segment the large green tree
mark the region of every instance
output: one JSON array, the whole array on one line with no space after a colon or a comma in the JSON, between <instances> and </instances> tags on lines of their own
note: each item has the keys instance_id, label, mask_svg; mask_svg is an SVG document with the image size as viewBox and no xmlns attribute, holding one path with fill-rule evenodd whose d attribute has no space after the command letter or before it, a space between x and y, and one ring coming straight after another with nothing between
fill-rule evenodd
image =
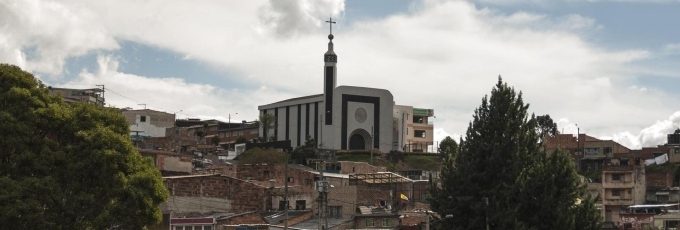
<instances>
[{"instance_id":1,"label":"large green tree","mask_svg":"<svg viewBox=\"0 0 680 230\"><path fill-rule=\"evenodd\" d=\"M529 117L527 110L529 106L523 102L522 95L502 81L499 76L499 81L492 91L490 97L485 96L480 107L475 110L472 121L467 130L465 138L458 147L455 162L452 156L445 155L441 173L441 186L431 186L430 207L441 216L451 215L454 217L442 219L434 226L440 229L486 229L486 224L491 229L601 229L601 220L594 206L594 198L585 196L585 188L576 172L572 162L564 152L559 151L548 155L541 146L536 129L538 125L534 116Z\"/></svg>"},{"instance_id":2,"label":"large green tree","mask_svg":"<svg viewBox=\"0 0 680 230\"><path fill-rule=\"evenodd\" d=\"M276 116L266 113L260 115L258 120L256 121L263 131L263 135L262 136L265 141L268 139L266 138L272 135L269 132L269 130L276 128L277 118Z\"/></svg>"},{"instance_id":3,"label":"large green tree","mask_svg":"<svg viewBox=\"0 0 680 230\"><path fill-rule=\"evenodd\" d=\"M0 133L0 200L0 225L20 229L141 229L148 225L161 221L160 204L167 199L168 193L163 185L160 173L155 168L152 159L142 157L131 144L129 126L118 110L80 103L72 105L64 104L60 98L48 95L47 88L32 75L15 66L0 63Z\"/></svg>"},{"instance_id":4,"label":"large green tree","mask_svg":"<svg viewBox=\"0 0 680 230\"><path fill-rule=\"evenodd\" d=\"M557 128L557 125L550 116L546 114L546 115L537 116L536 118L537 124L537 132L539 133L539 137L541 140L547 136L548 137L555 137L559 132Z\"/></svg>"},{"instance_id":5,"label":"large green tree","mask_svg":"<svg viewBox=\"0 0 680 230\"><path fill-rule=\"evenodd\" d=\"M455 156L458 146L457 142L454 140L449 136L447 136L440 142L439 147L439 152L443 155L441 156L445 156L447 155L455 157Z\"/></svg>"}]
</instances>

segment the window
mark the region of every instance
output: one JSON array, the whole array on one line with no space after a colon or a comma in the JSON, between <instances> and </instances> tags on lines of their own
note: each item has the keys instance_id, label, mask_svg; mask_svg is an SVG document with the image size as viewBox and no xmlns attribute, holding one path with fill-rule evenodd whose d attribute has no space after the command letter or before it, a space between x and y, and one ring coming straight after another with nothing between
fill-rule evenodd
<instances>
[{"instance_id":1,"label":"window","mask_svg":"<svg viewBox=\"0 0 680 230\"><path fill-rule=\"evenodd\" d=\"M680 221L674 220L670 221L665 221L665 226L667 229L670 228L676 228L680 227Z\"/></svg>"},{"instance_id":2,"label":"window","mask_svg":"<svg viewBox=\"0 0 680 230\"><path fill-rule=\"evenodd\" d=\"M311 185L311 179L305 179L305 185Z\"/></svg>"},{"instance_id":3,"label":"window","mask_svg":"<svg viewBox=\"0 0 680 230\"><path fill-rule=\"evenodd\" d=\"M612 192L612 196L620 196L621 194L621 190L619 189L613 189Z\"/></svg>"},{"instance_id":4,"label":"window","mask_svg":"<svg viewBox=\"0 0 680 230\"><path fill-rule=\"evenodd\" d=\"M146 118L148 117L144 116L140 116L140 122L146 122Z\"/></svg>"},{"instance_id":5,"label":"window","mask_svg":"<svg viewBox=\"0 0 680 230\"><path fill-rule=\"evenodd\" d=\"M283 210L287 209L288 205L286 204L289 202L281 200L280 202L279 200L279 210Z\"/></svg>"},{"instance_id":6,"label":"window","mask_svg":"<svg viewBox=\"0 0 680 230\"><path fill-rule=\"evenodd\" d=\"M599 148L585 148L584 151L586 155L594 155L599 154Z\"/></svg>"},{"instance_id":7,"label":"window","mask_svg":"<svg viewBox=\"0 0 680 230\"><path fill-rule=\"evenodd\" d=\"M203 230L212 230L212 226L203 226Z\"/></svg>"},{"instance_id":8,"label":"window","mask_svg":"<svg viewBox=\"0 0 680 230\"><path fill-rule=\"evenodd\" d=\"M612 174L612 181L618 182L623 180L624 176L623 174Z\"/></svg>"},{"instance_id":9,"label":"window","mask_svg":"<svg viewBox=\"0 0 680 230\"><path fill-rule=\"evenodd\" d=\"M295 210L305 210L306 208L306 201L304 200L296 200L296 206Z\"/></svg>"},{"instance_id":10,"label":"window","mask_svg":"<svg viewBox=\"0 0 680 230\"><path fill-rule=\"evenodd\" d=\"M374 227L374 219L372 218L366 218L365 221L365 226L368 227Z\"/></svg>"},{"instance_id":11,"label":"window","mask_svg":"<svg viewBox=\"0 0 680 230\"><path fill-rule=\"evenodd\" d=\"M675 154L680 154L680 148L675 148L674 151Z\"/></svg>"},{"instance_id":12,"label":"window","mask_svg":"<svg viewBox=\"0 0 680 230\"><path fill-rule=\"evenodd\" d=\"M606 154L608 154L612 152L612 148L610 147L604 147L603 149L603 153Z\"/></svg>"},{"instance_id":13,"label":"window","mask_svg":"<svg viewBox=\"0 0 680 230\"><path fill-rule=\"evenodd\" d=\"M184 230L183 226L175 226L175 230Z\"/></svg>"},{"instance_id":14,"label":"window","mask_svg":"<svg viewBox=\"0 0 680 230\"><path fill-rule=\"evenodd\" d=\"M263 172L264 179L265 178L266 179L270 177L270 171L266 170Z\"/></svg>"},{"instance_id":15,"label":"window","mask_svg":"<svg viewBox=\"0 0 680 230\"><path fill-rule=\"evenodd\" d=\"M389 219L387 218L383 218L382 221L382 227L389 227Z\"/></svg>"},{"instance_id":16,"label":"window","mask_svg":"<svg viewBox=\"0 0 680 230\"><path fill-rule=\"evenodd\" d=\"M293 177L288 177L288 182L290 183L294 182L294 181Z\"/></svg>"},{"instance_id":17,"label":"window","mask_svg":"<svg viewBox=\"0 0 680 230\"><path fill-rule=\"evenodd\" d=\"M426 136L426 132L423 130L414 130L414 137L425 138Z\"/></svg>"},{"instance_id":18,"label":"window","mask_svg":"<svg viewBox=\"0 0 680 230\"><path fill-rule=\"evenodd\" d=\"M170 226L170 214L163 214L162 217L162 225L165 226ZM166 184L166 188L168 187L166 183L165 186Z\"/></svg>"},{"instance_id":19,"label":"window","mask_svg":"<svg viewBox=\"0 0 680 230\"><path fill-rule=\"evenodd\" d=\"M662 195L658 194L656 195L657 201L658 202L668 202L669 200L669 195Z\"/></svg>"},{"instance_id":20,"label":"window","mask_svg":"<svg viewBox=\"0 0 680 230\"><path fill-rule=\"evenodd\" d=\"M355 167L353 165L352 170L352 172L355 172Z\"/></svg>"},{"instance_id":21,"label":"window","mask_svg":"<svg viewBox=\"0 0 680 230\"><path fill-rule=\"evenodd\" d=\"M632 223L624 223L624 229L632 229Z\"/></svg>"},{"instance_id":22,"label":"window","mask_svg":"<svg viewBox=\"0 0 680 230\"><path fill-rule=\"evenodd\" d=\"M342 206L328 206L329 210L329 212L328 216L332 218L342 218Z\"/></svg>"}]
</instances>

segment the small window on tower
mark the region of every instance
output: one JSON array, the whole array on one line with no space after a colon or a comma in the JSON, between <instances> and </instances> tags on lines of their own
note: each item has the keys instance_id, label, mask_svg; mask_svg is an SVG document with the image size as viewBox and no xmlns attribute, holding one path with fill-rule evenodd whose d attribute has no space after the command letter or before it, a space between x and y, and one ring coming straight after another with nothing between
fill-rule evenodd
<instances>
[{"instance_id":1,"label":"small window on tower","mask_svg":"<svg viewBox=\"0 0 680 230\"><path fill-rule=\"evenodd\" d=\"M146 122L146 116L140 116L140 122Z\"/></svg>"}]
</instances>

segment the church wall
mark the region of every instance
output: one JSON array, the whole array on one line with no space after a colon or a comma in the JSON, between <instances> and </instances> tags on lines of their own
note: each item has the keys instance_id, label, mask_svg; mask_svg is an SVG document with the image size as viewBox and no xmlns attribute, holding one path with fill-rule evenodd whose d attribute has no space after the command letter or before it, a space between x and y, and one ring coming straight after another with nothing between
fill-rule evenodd
<instances>
[{"instance_id":1,"label":"church wall","mask_svg":"<svg viewBox=\"0 0 680 230\"><path fill-rule=\"evenodd\" d=\"M294 146L298 146L298 139L299 141L297 127L299 123L298 122L298 108L299 104L294 106L289 106L288 129L288 140L291 140L291 145Z\"/></svg>"},{"instance_id":2,"label":"church wall","mask_svg":"<svg viewBox=\"0 0 680 230\"><path fill-rule=\"evenodd\" d=\"M277 120L277 140L281 141L282 140L286 140L285 132L286 130L286 107L278 107L280 108L276 108L278 113Z\"/></svg>"},{"instance_id":3,"label":"church wall","mask_svg":"<svg viewBox=\"0 0 680 230\"><path fill-rule=\"evenodd\" d=\"M353 111L351 116L342 116L343 102L343 96L346 100L351 97L362 101L376 101L373 99L377 98L378 109L379 113L378 124L374 124L375 128L374 135L378 140L379 144L379 149L383 152L388 152L392 149L393 113L394 103L392 94L388 90L359 87L343 86L338 86L334 93L334 111L341 116L333 116L333 128L329 128L335 138L329 139L325 138L326 133L324 133L324 139L328 141L332 141L333 145L338 149L346 149L348 146L342 146L343 138L348 143L349 135L355 130L345 130L347 136L343 137L342 126L343 119L347 119L347 125L349 126L349 120L353 120ZM346 102L349 106L350 99ZM347 115L347 110L343 115ZM373 117L367 119L373 120ZM370 134L370 126L368 130ZM349 110L349 108L344 109Z\"/></svg>"},{"instance_id":4,"label":"church wall","mask_svg":"<svg viewBox=\"0 0 680 230\"><path fill-rule=\"evenodd\" d=\"M352 102L348 102L348 108L346 114L348 121L348 142L349 144L349 139L352 135L352 130L362 129L366 131L366 133L371 134L372 132L372 127L375 126L373 117L375 116L374 111L375 106L370 103ZM357 110L361 108L365 111L365 119L363 122L359 122L356 117Z\"/></svg>"}]
</instances>

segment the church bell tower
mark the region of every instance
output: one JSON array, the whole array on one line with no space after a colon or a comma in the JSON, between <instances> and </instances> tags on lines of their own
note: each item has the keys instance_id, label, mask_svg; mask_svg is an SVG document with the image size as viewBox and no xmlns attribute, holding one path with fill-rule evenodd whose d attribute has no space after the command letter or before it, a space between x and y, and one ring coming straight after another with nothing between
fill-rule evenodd
<instances>
[{"instance_id":1,"label":"church bell tower","mask_svg":"<svg viewBox=\"0 0 680 230\"><path fill-rule=\"evenodd\" d=\"M334 37L332 33L332 24L335 24L331 17L330 21L325 21L330 24L331 28L330 33L328 36L329 41L328 46L328 51L324 55L324 63L325 61L324 70L324 102L325 114L324 112L325 125L332 125L333 105L333 92L336 87L337 77L337 56L333 50L333 43L332 41Z\"/></svg>"}]
</instances>

